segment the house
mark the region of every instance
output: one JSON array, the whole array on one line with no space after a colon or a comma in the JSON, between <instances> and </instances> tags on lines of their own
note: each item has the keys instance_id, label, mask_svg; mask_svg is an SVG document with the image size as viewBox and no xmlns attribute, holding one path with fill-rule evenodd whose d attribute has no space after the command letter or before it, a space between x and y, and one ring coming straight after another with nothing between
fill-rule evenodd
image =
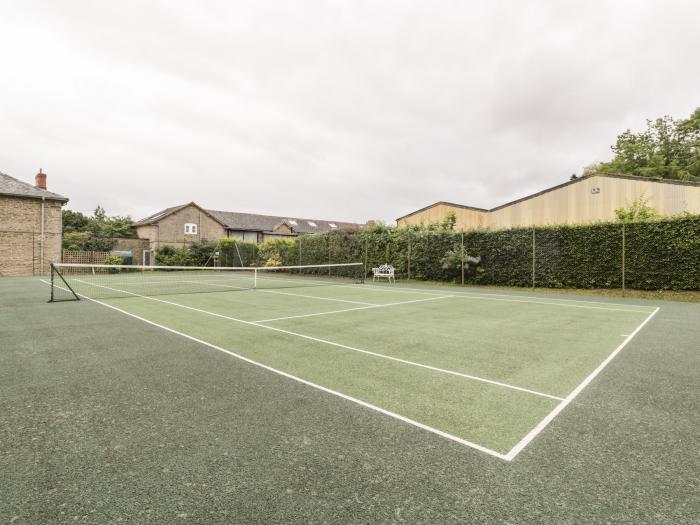
<instances>
[{"instance_id":1,"label":"house","mask_svg":"<svg viewBox=\"0 0 700 525\"><path fill-rule=\"evenodd\" d=\"M47 273L49 263L53 261L61 262L62 226L62 207L69 199L58 194L47 191L46 187L47 175L40 170L35 177L35 186L0 172L0 276L14 276L43 275Z\"/></svg>"},{"instance_id":2,"label":"house","mask_svg":"<svg viewBox=\"0 0 700 525\"><path fill-rule=\"evenodd\" d=\"M598 173L581 177L490 209L479 208L441 201L398 218L397 225L404 226L435 223L444 220L449 212L454 212L456 217L456 229L465 231L482 228L496 229L535 225L578 224L615 220L615 209L628 206L637 198L642 197L661 214L669 216L685 212L700 213L700 183L623 175Z\"/></svg>"},{"instance_id":3,"label":"house","mask_svg":"<svg viewBox=\"0 0 700 525\"><path fill-rule=\"evenodd\" d=\"M280 238L291 238L301 235L343 230L348 231L358 230L362 225L354 223L282 216L274 216L205 209L193 202L167 208L134 223L138 237L150 240L150 249L154 250L163 245L185 246L193 242L205 239L212 240L228 238L257 243Z\"/></svg>"}]
</instances>

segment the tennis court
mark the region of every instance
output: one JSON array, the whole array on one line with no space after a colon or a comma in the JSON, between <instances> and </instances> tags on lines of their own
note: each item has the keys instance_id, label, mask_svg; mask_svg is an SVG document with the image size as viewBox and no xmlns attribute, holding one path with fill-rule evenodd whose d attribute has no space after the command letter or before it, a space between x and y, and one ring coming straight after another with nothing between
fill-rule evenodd
<instances>
[{"instance_id":1,"label":"tennis court","mask_svg":"<svg viewBox=\"0 0 700 525\"><path fill-rule=\"evenodd\" d=\"M102 268L63 265L52 289L70 299L69 291L132 317L134 323L146 322L242 360L352 402L500 459L512 460L542 432L552 420L585 388L595 388L595 377L659 310L656 306L536 296L483 293L463 289L360 283L354 274L354 265L230 271L186 268L161 272Z\"/></svg>"}]
</instances>

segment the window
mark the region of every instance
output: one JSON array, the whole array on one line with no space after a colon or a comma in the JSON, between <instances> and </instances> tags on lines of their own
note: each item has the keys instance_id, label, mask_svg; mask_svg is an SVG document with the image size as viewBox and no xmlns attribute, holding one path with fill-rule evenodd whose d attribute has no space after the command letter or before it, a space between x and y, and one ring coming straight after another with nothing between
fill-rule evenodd
<instances>
[{"instance_id":1,"label":"window","mask_svg":"<svg viewBox=\"0 0 700 525\"><path fill-rule=\"evenodd\" d=\"M293 226L297 226L297 221L290 219L288 219L288 223Z\"/></svg>"},{"instance_id":2,"label":"window","mask_svg":"<svg viewBox=\"0 0 700 525\"><path fill-rule=\"evenodd\" d=\"M334 223L329 223L330 228L334 228L333 229L337 228L337 225Z\"/></svg>"},{"instance_id":3,"label":"window","mask_svg":"<svg viewBox=\"0 0 700 525\"><path fill-rule=\"evenodd\" d=\"M184 233L193 235L197 234L197 224L191 223L186 223L184 226Z\"/></svg>"},{"instance_id":4,"label":"window","mask_svg":"<svg viewBox=\"0 0 700 525\"><path fill-rule=\"evenodd\" d=\"M317 226L315 222L311 221L307 221L308 225L314 228L318 227Z\"/></svg>"},{"instance_id":5,"label":"window","mask_svg":"<svg viewBox=\"0 0 700 525\"><path fill-rule=\"evenodd\" d=\"M243 233L243 240L247 242L251 242L256 243L258 238L257 232L251 231L246 231L244 232Z\"/></svg>"}]
</instances>

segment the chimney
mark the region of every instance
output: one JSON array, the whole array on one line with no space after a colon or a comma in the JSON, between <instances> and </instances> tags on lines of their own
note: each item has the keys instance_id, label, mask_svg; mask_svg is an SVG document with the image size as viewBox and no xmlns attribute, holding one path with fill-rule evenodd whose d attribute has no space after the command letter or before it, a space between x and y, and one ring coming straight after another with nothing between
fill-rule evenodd
<instances>
[{"instance_id":1,"label":"chimney","mask_svg":"<svg viewBox=\"0 0 700 525\"><path fill-rule=\"evenodd\" d=\"M41 169L40 169L39 173L35 175L35 186L38 188L45 190L47 189L46 182L47 176L43 173Z\"/></svg>"}]
</instances>

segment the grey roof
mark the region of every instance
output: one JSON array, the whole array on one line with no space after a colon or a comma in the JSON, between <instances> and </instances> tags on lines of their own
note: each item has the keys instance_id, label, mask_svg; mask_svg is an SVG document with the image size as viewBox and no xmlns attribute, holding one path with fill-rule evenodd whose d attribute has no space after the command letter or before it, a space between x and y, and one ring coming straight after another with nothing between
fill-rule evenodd
<instances>
[{"instance_id":1,"label":"grey roof","mask_svg":"<svg viewBox=\"0 0 700 525\"><path fill-rule=\"evenodd\" d=\"M356 230L360 228L361 224L336 221L332 221L284 216L272 216L246 213L211 210L205 210L224 224L228 229L233 230L261 231L270 232L282 223L286 223L295 233L323 233L335 230Z\"/></svg>"},{"instance_id":2,"label":"grey roof","mask_svg":"<svg viewBox=\"0 0 700 525\"><path fill-rule=\"evenodd\" d=\"M338 230L356 230L361 228L361 224L338 221L332 221L284 216L273 216L247 213L210 210L202 208L193 202L185 204L167 208L134 223L134 226L142 226L156 223L163 218L184 208L191 205L198 208L229 230L271 232L284 223L295 233L299 234L322 233Z\"/></svg>"},{"instance_id":3,"label":"grey roof","mask_svg":"<svg viewBox=\"0 0 700 525\"><path fill-rule=\"evenodd\" d=\"M68 198L52 192L38 188L37 187L0 172L0 195L6 195L40 199L43 197L48 200L60 201L65 203L69 200Z\"/></svg>"},{"instance_id":4,"label":"grey roof","mask_svg":"<svg viewBox=\"0 0 700 525\"><path fill-rule=\"evenodd\" d=\"M195 203L188 203L168 208L167 208L140 220L133 223L133 226L140 226L152 224L156 222L162 218L190 205Z\"/></svg>"}]
</instances>

